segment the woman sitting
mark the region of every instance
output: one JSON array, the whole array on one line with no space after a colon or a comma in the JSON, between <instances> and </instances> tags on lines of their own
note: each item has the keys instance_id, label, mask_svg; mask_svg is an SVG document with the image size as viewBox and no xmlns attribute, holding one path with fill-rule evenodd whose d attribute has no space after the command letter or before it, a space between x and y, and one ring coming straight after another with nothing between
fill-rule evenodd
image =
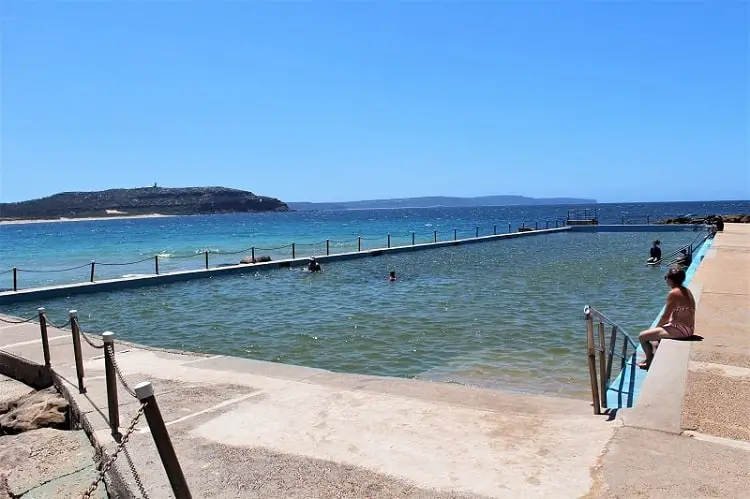
<instances>
[{"instance_id":1,"label":"woman sitting","mask_svg":"<svg viewBox=\"0 0 750 499\"><path fill-rule=\"evenodd\" d=\"M637 364L644 369L648 369L654 357L652 342L667 338L672 339L683 339L694 335L695 315L695 301L691 292L683 286L686 276L683 269L671 268L665 276L665 281L671 289L667 296L665 309L655 328L649 329L640 333L639 340L646 356L644 361Z\"/></svg>"}]
</instances>

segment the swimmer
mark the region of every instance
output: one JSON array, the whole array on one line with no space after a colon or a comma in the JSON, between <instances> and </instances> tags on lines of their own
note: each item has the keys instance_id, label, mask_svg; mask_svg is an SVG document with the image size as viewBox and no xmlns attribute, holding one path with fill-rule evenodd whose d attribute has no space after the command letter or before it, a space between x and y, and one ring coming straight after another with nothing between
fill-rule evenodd
<instances>
[{"instance_id":1,"label":"swimmer","mask_svg":"<svg viewBox=\"0 0 750 499\"><path fill-rule=\"evenodd\" d=\"M389 274L389 281L393 282L397 280L396 273L395 271L391 271Z\"/></svg>"},{"instance_id":2,"label":"swimmer","mask_svg":"<svg viewBox=\"0 0 750 499\"><path fill-rule=\"evenodd\" d=\"M651 249L650 250L650 256L647 261L647 263L656 263L660 261L662 257L662 253L660 247L659 248L660 242L659 240L655 240Z\"/></svg>"},{"instance_id":3,"label":"swimmer","mask_svg":"<svg viewBox=\"0 0 750 499\"><path fill-rule=\"evenodd\" d=\"M689 254L687 249L683 249L680 251L681 255L681 256L675 263L679 266L686 268L690 266L692 262L692 256Z\"/></svg>"},{"instance_id":4,"label":"swimmer","mask_svg":"<svg viewBox=\"0 0 750 499\"><path fill-rule=\"evenodd\" d=\"M321 267L319 263L317 261L315 257L311 257L308 262L307 270L311 272L314 272L321 271Z\"/></svg>"}]
</instances>

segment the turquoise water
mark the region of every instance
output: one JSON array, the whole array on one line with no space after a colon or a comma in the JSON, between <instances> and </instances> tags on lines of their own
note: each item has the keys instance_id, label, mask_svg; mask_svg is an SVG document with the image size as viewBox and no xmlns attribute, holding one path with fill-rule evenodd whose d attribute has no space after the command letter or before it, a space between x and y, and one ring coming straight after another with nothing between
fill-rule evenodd
<instances>
[{"instance_id":1,"label":"turquoise water","mask_svg":"<svg viewBox=\"0 0 750 499\"><path fill-rule=\"evenodd\" d=\"M327 264L321 273L310 274L298 269L282 269L101 294L87 295L8 307L3 311L25 316L37 306L45 306L54 322L64 322L67 309L77 308L85 332L114 331L119 338L149 345L240 356L349 372L451 381L480 386L578 396L588 395L583 310L584 304L594 305L634 334L649 325L665 297L663 270L644 265L651 239L658 236L666 253L693 241L695 233L562 233ZM401 278L393 284L386 279L389 270L396 270Z\"/></svg>"}]
</instances>

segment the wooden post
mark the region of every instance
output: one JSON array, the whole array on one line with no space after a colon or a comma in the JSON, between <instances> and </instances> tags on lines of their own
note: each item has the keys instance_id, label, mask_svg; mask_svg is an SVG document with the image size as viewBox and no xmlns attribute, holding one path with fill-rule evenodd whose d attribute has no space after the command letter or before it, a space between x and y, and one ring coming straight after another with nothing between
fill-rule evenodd
<instances>
[{"instance_id":1,"label":"wooden post","mask_svg":"<svg viewBox=\"0 0 750 499\"><path fill-rule=\"evenodd\" d=\"M158 254L154 256L155 272L156 275L159 275L159 258Z\"/></svg>"},{"instance_id":2,"label":"wooden post","mask_svg":"<svg viewBox=\"0 0 750 499\"><path fill-rule=\"evenodd\" d=\"M144 413L167 476L176 499L191 499L192 497L178 459L175 452L158 406L151 383L145 382L137 385L134 390L141 403L145 404Z\"/></svg>"},{"instance_id":3,"label":"wooden post","mask_svg":"<svg viewBox=\"0 0 750 499\"><path fill-rule=\"evenodd\" d=\"M598 326L598 339L599 345L598 349L599 353L599 368L600 380L601 402L606 406L606 396L608 385L608 380L606 377L606 370L607 372L606 363L605 338L605 327L603 321L600 319Z\"/></svg>"},{"instance_id":4,"label":"wooden post","mask_svg":"<svg viewBox=\"0 0 750 499\"><path fill-rule=\"evenodd\" d=\"M361 252L361 236L358 236L358 250L356 251Z\"/></svg>"},{"instance_id":5,"label":"wooden post","mask_svg":"<svg viewBox=\"0 0 750 499\"><path fill-rule=\"evenodd\" d=\"M12 272L13 270L13 291L17 291L18 289L17 269L16 267L13 267Z\"/></svg>"},{"instance_id":6,"label":"wooden post","mask_svg":"<svg viewBox=\"0 0 750 499\"><path fill-rule=\"evenodd\" d=\"M209 267L209 251L207 248L205 251L204 249L205 263L205 269L208 269Z\"/></svg>"},{"instance_id":7,"label":"wooden post","mask_svg":"<svg viewBox=\"0 0 750 499\"><path fill-rule=\"evenodd\" d=\"M391 236L389 232L387 235L387 247L390 248L391 246Z\"/></svg>"},{"instance_id":8,"label":"wooden post","mask_svg":"<svg viewBox=\"0 0 750 499\"><path fill-rule=\"evenodd\" d=\"M90 266L90 282L94 282L95 278L95 262L96 261L92 260Z\"/></svg>"},{"instance_id":9,"label":"wooden post","mask_svg":"<svg viewBox=\"0 0 750 499\"><path fill-rule=\"evenodd\" d=\"M412 245L415 245L415 232L413 232L411 233L412 239Z\"/></svg>"},{"instance_id":10,"label":"wooden post","mask_svg":"<svg viewBox=\"0 0 750 499\"><path fill-rule=\"evenodd\" d=\"M330 255L330 242L327 238L326 243L326 254L327 256Z\"/></svg>"},{"instance_id":11,"label":"wooden post","mask_svg":"<svg viewBox=\"0 0 750 499\"><path fill-rule=\"evenodd\" d=\"M40 327L41 336L43 351L45 367L50 367L51 364L50 359L50 353L48 336L47 327L47 322L45 312L45 308L38 308L38 312Z\"/></svg>"},{"instance_id":12,"label":"wooden post","mask_svg":"<svg viewBox=\"0 0 750 499\"><path fill-rule=\"evenodd\" d=\"M84 372L81 349L80 336L80 332L76 310L70 310L69 312L75 361L78 383L79 393L86 393L83 380L84 376Z\"/></svg>"},{"instance_id":13,"label":"wooden post","mask_svg":"<svg viewBox=\"0 0 750 499\"><path fill-rule=\"evenodd\" d=\"M601 409L596 372L596 357L593 327L593 318L589 312L586 317L587 348L588 364L594 413L596 415L601 415Z\"/></svg>"},{"instance_id":14,"label":"wooden post","mask_svg":"<svg viewBox=\"0 0 750 499\"><path fill-rule=\"evenodd\" d=\"M293 242L291 246L292 248L292 259L296 259L296 246L294 242Z\"/></svg>"},{"instance_id":15,"label":"wooden post","mask_svg":"<svg viewBox=\"0 0 750 499\"><path fill-rule=\"evenodd\" d=\"M437 232L435 229L434 234L434 242L437 242Z\"/></svg>"},{"instance_id":16,"label":"wooden post","mask_svg":"<svg viewBox=\"0 0 750 499\"><path fill-rule=\"evenodd\" d=\"M117 381L113 358L114 354L114 333L110 332L104 332L102 336L104 343L104 353L105 375L109 416L109 423L112 435L118 435L120 422L119 419L119 407L117 387Z\"/></svg>"}]
</instances>

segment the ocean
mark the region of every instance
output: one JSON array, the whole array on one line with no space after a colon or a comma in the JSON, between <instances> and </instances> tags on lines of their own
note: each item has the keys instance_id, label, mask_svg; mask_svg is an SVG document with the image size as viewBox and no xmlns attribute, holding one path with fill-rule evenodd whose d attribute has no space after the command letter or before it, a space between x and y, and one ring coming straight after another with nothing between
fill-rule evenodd
<instances>
[{"instance_id":1,"label":"ocean","mask_svg":"<svg viewBox=\"0 0 750 499\"><path fill-rule=\"evenodd\" d=\"M118 338L154 346L233 355L348 372L439 380L487 387L581 397L587 394L587 379L583 307L590 303L634 334L649 325L665 300L663 269L644 266L651 240L659 237L665 254L693 241L693 232L660 232L656 225L653 232L613 233L561 233L327 264L319 275L285 268L115 292L86 295L2 307L1 312L27 317L39 306L45 306L53 322L64 322L68 309L77 309L85 332L114 331ZM153 255L160 254L160 270L203 267L205 249L211 250L211 265L240 261L245 249L255 245L257 255L287 256L292 241L298 256L322 252L328 238L332 252L355 248L360 236L364 247L383 247L390 232L393 245L410 244L413 231L417 242L432 240L436 230L440 240L473 236L516 227L552 224L568 215L567 206L526 206L522 207L449 208L248 214L12 225L0 225L0 287L8 287L9 268L18 266L20 287L88 280L89 261L97 260L97 278L153 272ZM718 203L672 203L597 205L600 222L642 221L682 215L750 213L750 201ZM385 277L393 269L401 277L393 284ZM146 260L130 265L100 265ZM64 272L58 270L81 265L80 269Z\"/></svg>"}]
</instances>

